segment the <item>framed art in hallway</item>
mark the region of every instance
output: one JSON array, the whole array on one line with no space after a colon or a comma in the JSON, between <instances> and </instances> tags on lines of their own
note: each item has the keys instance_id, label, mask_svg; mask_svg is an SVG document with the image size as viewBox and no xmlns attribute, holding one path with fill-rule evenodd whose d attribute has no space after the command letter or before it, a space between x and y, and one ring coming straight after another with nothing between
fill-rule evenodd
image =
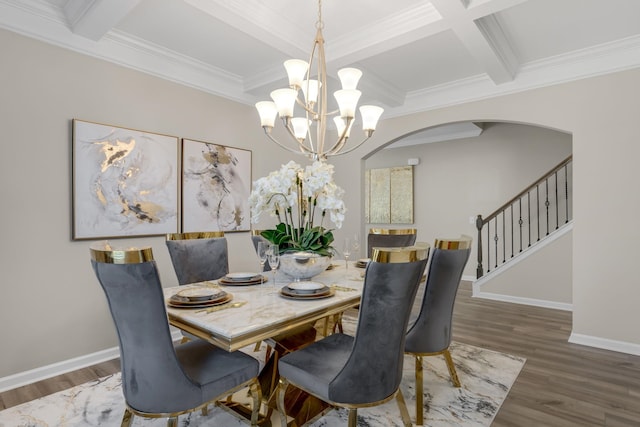
<instances>
[{"instance_id":1,"label":"framed art in hallway","mask_svg":"<svg viewBox=\"0 0 640 427\"><path fill-rule=\"evenodd\" d=\"M231 232L236 231L248 231L250 227L250 214L248 200L251 188L252 151L206 142L182 138L182 232L217 231Z\"/></svg>"},{"instance_id":2,"label":"framed art in hallway","mask_svg":"<svg viewBox=\"0 0 640 427\"><path fill-rule=\"evenodd\" d=\"M74 119L72 142L72 170L73 240L159 235L178 232L178 137Z\"/></svg>"},{"instance_id":3,"label":"framed art in hallway","mask_svg":"<svg viewBox=\"0 0 640 427\"><path fill-rule=\"evenodd\" d=\"M413 166L402 166L389 168L369 169L365 170L365 222L381 224L413 224Z\"/></svg>"}]
</instances>

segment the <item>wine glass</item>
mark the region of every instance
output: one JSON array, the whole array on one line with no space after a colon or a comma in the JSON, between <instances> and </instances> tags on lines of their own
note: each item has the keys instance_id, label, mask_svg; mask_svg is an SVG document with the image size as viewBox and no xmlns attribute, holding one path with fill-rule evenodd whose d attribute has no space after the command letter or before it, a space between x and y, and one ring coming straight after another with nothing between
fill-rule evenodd
<instances>
[{"instance_id":1,"label":"wine glass","mask_svg":"<svg viewBox=\"0 0 640 427\"><path fill-rule=\"evenodd\" d=\"M261 267L260 271L261 279L261 284L265 283L264 282L264 277L263 275L264 269L267 259L268 243L266 242L258 242L257 248L257 252L259 259L259 260Z\"/></svg>"},{"instance_id":2,"label":"wine glass","mask_svg":"<svg viewBox=\"0 0 640 427\"><path fill-rule=\"evenodd\" d=\"M354 236L353 245L352 245L354 253L355 258L357 258L359 256L360 246L360 242L358 233L357 232Z\"/></svg>"},{"instance_id":3,"label":"wine glass","mask_svg":"<svg viewBox=\"0 0 640 427\"><path fill-rule=\"evenodd\" d=\"M279 248L277 244L273 244L269 246L269 251L268 260L273 273L273 286L275 286L276 280L276 274L280 259L279 254Z\"/></svg>"},{"instance_id":4,"label":"wine glass","mask_svg":"<svg viewBox=\"0 0 640 427\"><path fill-rule=\"evenodd\" d=\"M348 260L351 253L351 246L350 239L345 237L344 241L343 254L345 258L345 264L347 271L348 269Z\"/></svg>"}]
</instances>

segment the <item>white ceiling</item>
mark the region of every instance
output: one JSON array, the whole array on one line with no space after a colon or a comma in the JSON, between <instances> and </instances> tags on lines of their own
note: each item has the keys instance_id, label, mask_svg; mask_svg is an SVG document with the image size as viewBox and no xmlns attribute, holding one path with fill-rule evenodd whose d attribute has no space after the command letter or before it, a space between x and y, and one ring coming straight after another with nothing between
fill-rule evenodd
<instances>
[{"instance_id":1,"label":"white ceiling","mask_svg":"<svg viewBox=\"0 0 640 427\"><path fill-rule=\"evenodd\" d=\"M384 106L385 118L640 66L640 0L324 0L322 5L328 67L331 74L346 65L363 69L360 87L363 92L362 101ZM268 98L269 91L286 84L282 61L292 57L307 60L312 46L317 18L317 1L311 0L0 0L0 27L247 104Z\"/></svg>"}]
</instances>

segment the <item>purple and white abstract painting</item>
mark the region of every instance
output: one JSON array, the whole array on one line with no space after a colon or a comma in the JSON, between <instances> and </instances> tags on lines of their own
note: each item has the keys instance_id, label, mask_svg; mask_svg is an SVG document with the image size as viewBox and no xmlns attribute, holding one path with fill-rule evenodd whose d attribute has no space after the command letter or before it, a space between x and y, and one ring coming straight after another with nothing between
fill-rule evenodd
<instances>
[{"instance_id":1,"label":"purple and white abstract painting","mask_svg":"<svg viewBox=\"0 0 640 427\"><path fill-rule=\"evenodd\" d=\"M248 200L251 188L251 173L252 151L187 139L182 139L183 176L182 181L182 232L218 231L246 231L250 229L250 214Z\"/></svg>"},{"instance_id":2,"label":"purple and white abstract painting","mask_svg":"<svg viewBox=\"0 0 640 427\"><path fill-rule=\"evenodd\" d=\"M123 237L164 234L178 232L178 175L177 168L178 138L164 135L83 121L73 119L73 239L94 239L110 237Z\"/></svg>"}]
</instances>

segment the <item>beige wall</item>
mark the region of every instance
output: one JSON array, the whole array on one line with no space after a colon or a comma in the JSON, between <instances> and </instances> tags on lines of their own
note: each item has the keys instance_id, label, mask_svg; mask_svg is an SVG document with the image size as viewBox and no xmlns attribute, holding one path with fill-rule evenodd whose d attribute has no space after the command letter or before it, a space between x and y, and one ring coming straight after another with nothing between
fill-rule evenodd
<instances>
[{"instance_id":1,"label":"beige wall","mask_svg":"<svg viewBox=\"0 0 640 427\"><path fill-rule=\"evenodd\" d=\"M147 75L41 43L4 31L0 31L0 50L3 54L2 77L0 81L0 117L3 153L0 159L2 214L0 235L3 241L0 250L1 275L0 314L3 326L0 331L2 346L0 361L0 377L113 347L117 344L103 294L90 267L88 247L91 241L71 241L71 119L76 118L217 143L253 150L254 177L264 175L274 167L268 162L279 154L267 143L260 127L245 125L258 119L252 107L228 101ZM248 233L232 233L228 235L232 269L242 270L258 268ZM162 237L117 240L126 245L152 245L164 286L178 284Z\"/></svg>"},{"instance_id":2,"label":"beige wall","mask_svg":"<svg viewBox=\"0 0 640 427\"><path fill-rule=\"evenodd\" d=\"M252 107L226 101L188 88L0 30L0 50L3 54L2 78L0 82L0 126L4 151L0 159L2 213L0 234L4 240L0 250L1 285L0 314L3 326L0 332L0 377L90 354L116 345L116 339L104 299L89 265L88 242L70 241L71 118L78 118L252 149L254 154L253 179L266 174L291 157L267 142L259 126L246 126L258 120ZM360 226L362 159L373 149L410 132L443 123L468 120L532 123L573 133L575 213L573 267L574 333L640 345L638 332L640 289L634 282L634 267L638 254L635 245L640 229L632 226L639 204L635 163L640 154L636 126L640 103L640 70L636 70L383 121L373 139L351 155L335 158L337 183L346 189L349 212L343 233L354 233ZM162 237L126 240L134 245L152 245L165 286L176 283ZM232 268L249 268L254 261L247 233L230 234Z\"/></svg>"},{"instance_id":3,"label":"beige wall","mask_svg":"<svg viewBox=\"0 0 640 427\"><path fill-rule=\"evenodd\" d=\"M464 233L476 239L475 215L488 215L571 154L571 135L548 129L512 123L489 123L478 137L383 150L377 152L365 161L365 168L375 168L407 165L407 158L420 158L420 164L414 167L414 226L418 231L417 239L432 244L437 237L454 237ZM475 245L464 272L466 276L475 277L477 252ZM470 224L469 217L474 217L474 223ZM403 227L394 223L393 227ZM571 261L569 252L567 262Z\"/></svg>"}]
</instances>

